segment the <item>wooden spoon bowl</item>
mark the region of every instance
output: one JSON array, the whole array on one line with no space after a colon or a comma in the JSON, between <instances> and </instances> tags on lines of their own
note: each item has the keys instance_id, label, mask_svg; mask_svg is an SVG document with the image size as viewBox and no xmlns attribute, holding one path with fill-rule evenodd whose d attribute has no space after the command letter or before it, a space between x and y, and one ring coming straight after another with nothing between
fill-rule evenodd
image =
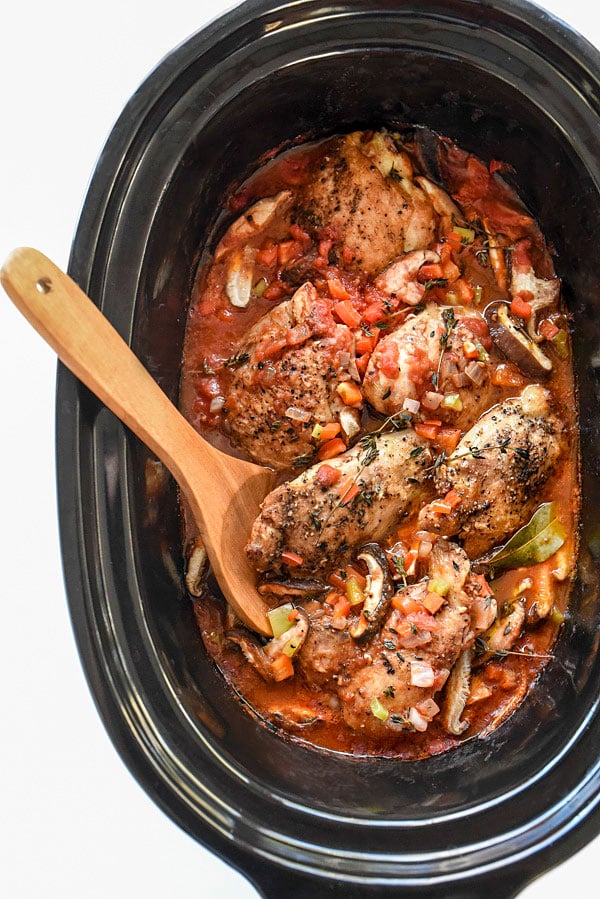
<instances>
[{"instance_id":1,"label":"wooden spoon bowl","mask_svg":"<svg viewBox=\"0 0 600 899\"><path fill-rule=\"evenodd\" d=\"M273 485L273 471L227 455L215 449L201 437L170 401L128 346L96 306L71 279L43 254L33 249L19 247L10 254L0 271L0 281L8 295L29 322L55 351L61 360L167 467L177 482L194 515L215 576L224 595L235 612L247 626L260 633L270 636L271 630L266 614L268 607L256 591L255 574L243 551L260 504Z\"/></svg>"}]
</instances>

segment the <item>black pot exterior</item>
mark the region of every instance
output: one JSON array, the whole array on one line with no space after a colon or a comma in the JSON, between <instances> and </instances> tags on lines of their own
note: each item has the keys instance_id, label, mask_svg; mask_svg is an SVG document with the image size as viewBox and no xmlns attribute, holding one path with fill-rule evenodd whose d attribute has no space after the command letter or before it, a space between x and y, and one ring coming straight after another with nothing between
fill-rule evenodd
<instances>
[{"instance_id":1,"label":"black pot exterior","mask_svg":"<svg viewBox=\"0 0 600 899\"><path fill-rule=\"evenodd\" d=\"M598 603L598 566L592 554L600 524L598 396L594 363L600 342L599 283L595 237L600 231L600 57L590 44L529 3L462 0L351 0L326 6L307 0L288 5L250 0L190 38L160 65L127 105L97 165L73 245L69 272L110 318L169 395L176 399L187 297L198 254L225 191L245 174L265 151L302 135L319 136L355 127L416 123L430 126L486 159L499 157L515 166L515 183L557 251L556 265L573 318L581 409L584 506L581 560L572 613L535 691L501 729L443 756L415 763L351 758L289 742L256 723L228 689L203 652L182 582L176 488L171 482L158 498L146 492L147 451L65 369L59 369L57 412L58 482L63 559L72 618L80 653L100 714L119 752L146 791L182 828L246 874L265 895L368 897L420 893L425 897L513 896L534 876L566 858L597 834L600 825Z\"/></svg>"}]
</instances>

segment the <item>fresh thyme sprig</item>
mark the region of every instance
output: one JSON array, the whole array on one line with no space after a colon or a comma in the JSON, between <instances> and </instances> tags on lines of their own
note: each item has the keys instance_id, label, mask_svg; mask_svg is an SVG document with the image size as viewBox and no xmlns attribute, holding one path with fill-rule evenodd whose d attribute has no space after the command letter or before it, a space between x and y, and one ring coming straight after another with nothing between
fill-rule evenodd
<instances>
[{"instance_id":1,"label":"fresh thyme sprig","mask_svg":"<svg viewBox=\"0 0 600 899\"><path fill-rule=\"evenodd\" d=\"M444 328L439 340L441 350L438 364L437 371L432 374L431 380L435 390L439 388L441 368L444 355L451 334L458 323L452 307L442 310L442 316L444 323Z\"/></svg>"}]
</instances>

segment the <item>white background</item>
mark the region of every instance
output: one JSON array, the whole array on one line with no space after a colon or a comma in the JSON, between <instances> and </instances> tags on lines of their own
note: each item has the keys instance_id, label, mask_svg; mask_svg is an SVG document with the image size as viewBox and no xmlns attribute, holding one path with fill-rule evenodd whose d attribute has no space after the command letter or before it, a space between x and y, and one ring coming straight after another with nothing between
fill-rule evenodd
<instances>
[{"instance_id":1,"label":"white background","mask_svg":"<svg viewBox=\"0 0 600 899\"><path fill-rule=\"evenodd\" d=\"M0 416L3 526L0 622L0 822L0 895L9 899L135 897L177 899L192 896L249 899L257 894L247 881L184 834L155 806L129 774L105 734L85 683L71 631L61 572L55 504L54 439L55 358L0 291ZM168 0L164 4L116 0L88 3L77 0L30 0L4 5L0 62L0 261L16 245L39 247L64 269L87 184L110 129L131 94L161 58L209 19L235 4L230 0ZM598 838L575 857L539 879L521 894L524 899L546 899L568 895L580 884L597 884ZM543 5L600 47L600 23L590 0L547 0Z\"/></svg>"}]
</instances>

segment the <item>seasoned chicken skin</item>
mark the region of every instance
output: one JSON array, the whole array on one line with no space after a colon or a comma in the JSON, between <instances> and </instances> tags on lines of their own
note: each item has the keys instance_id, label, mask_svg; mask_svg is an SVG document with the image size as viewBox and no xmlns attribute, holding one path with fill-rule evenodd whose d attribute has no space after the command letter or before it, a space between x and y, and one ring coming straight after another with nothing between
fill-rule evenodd
<instances>
[{"instance_id":1,"label":"seasoned chicken skin","mask_svg":"<svg viewBox=\"0 0 600 899\"><path fill-rule=\"evenodd\" d=\"M353 340L352 334L348 327L335 321L328 301L320 298L311 283L305 283L293 296L262 317L248 333L238 352L241 363L234 370L225 405L224 429L234 444L260 463L277 469L290 467L297 458L314 450L311 434L315 424L333 421L348 413L336 392L336 385L350 377L343 364L344 357L349 357Z\"/></svg>"},{"instance_id":2,"label":"seasoned chicken skin","mask_svg":"<svg viewBox=\"0 0 600 899\"><path fill-rule=\"evenodd\" d=\"M393 331L379 341L371 356L363 382L363 393L368 402L381 413L391 415L405 408L406 399L422 402L419 418L435 418L463 429L470 427L493 400L493 389L490 384L491 355L478 341L476 334L487 333L485 321L479 313L459 307L442 307L430 302L421 313L410 316ZM465 347L469 348L469 355L479 352L480 358L469 360L465 354ZM445 405L445 397L451 397L453 405ZM491 348L491 342L486 340L487 346Z\"/></svg>"},{"instance_id":3,"label":"seasoned chicken skin","mask_svg":"<svg viewBox=\"0 0 600 899\"><path fill-rule=\"evenodd\" d=\"M266 497L254 525L246 551L251 562L260 571L280 567L282 551L293 552L301 557L302 565L295 570L299 573L320 570L358 544L381 539L395 523L415 509L426 494L427 469L432 460L427 444L411 430L374 435L326 463L313 465L298 477L279 486ZM355 484L361 489L345 505L344 497ZM328 487L330 469L341 476L335 483Z\"/></svg>"},{"instance_id":4,"label":"seasoned chicken skin","mask_svg":"<svg viewBox=\"0 0 600 899\"><path fill-rule=\"evenodd\" d=\"M427 247L435 240L438 218L428 194L413 180L413 169L406 152L398 150L390 134L377 133L368 141L364 132L354 132L338 139L333 143L315 175L305 187L300 197L297 212L300 223L309 230L318 231L326 227L342 236L344 245L355 254L354 266L372 275L378 273L395 257L411 250Z\"/></svg>"},{"instance_id":5,"label":"seasoned chicken skin","mask_svg":"<svg viewBox=\"0 0 600 899\"><path fill-rule=\"evenodd\" d=\"M462 439L455 450L434 472L437 490L445 496L452 488L461 500L450 514L439 515L431 505L425 506L419 516L419 525L430 532L460 536L469 557L475 558L487 551L525 524L540 501L540 491L552 472L563 450L565 440L564 429L552 406L549 391L536 384L527 386L519 397L507 399L484 414Z\"/></svg>"}]
</instances>

